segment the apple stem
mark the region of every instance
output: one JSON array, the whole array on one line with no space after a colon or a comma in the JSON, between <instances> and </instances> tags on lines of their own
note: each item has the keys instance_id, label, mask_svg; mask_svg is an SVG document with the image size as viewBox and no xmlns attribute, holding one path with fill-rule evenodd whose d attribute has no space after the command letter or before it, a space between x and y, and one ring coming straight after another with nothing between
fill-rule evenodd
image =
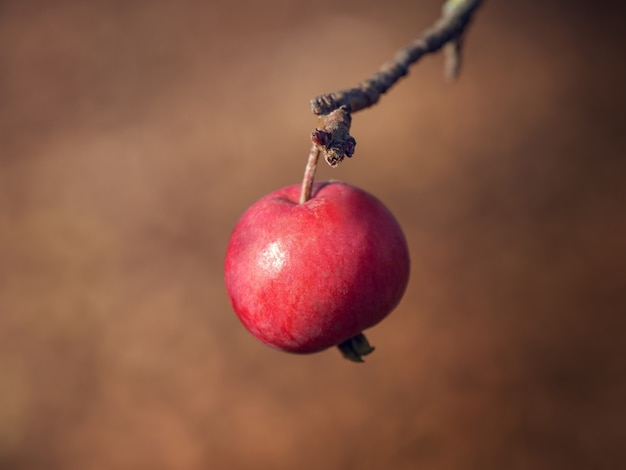
<instances>
[{"instance_id":1,"label":"apple stem","mask_svg":"<svg viewBox=\"0 0 626 470\"><path fill-rule=\"evenodd\" d=\"M375 348L370 345L366 337L363 333L359 333L359 334L341 343L337 346L344 358L354 362L365 362L361 357L369 354L374 351Z\"/></svg>"},{"instance_id":2,"label":"apple stem","mask_svg":"<svg viewBox=\"0 0 626 470\"><path fill-rule=\"evenodd\" d=\"M303 204L311 198L312 192L312 188L319 158L320 152L319 145L313 144L310 151L305 169L299 203Z\"/></svg>"}]
</instances>

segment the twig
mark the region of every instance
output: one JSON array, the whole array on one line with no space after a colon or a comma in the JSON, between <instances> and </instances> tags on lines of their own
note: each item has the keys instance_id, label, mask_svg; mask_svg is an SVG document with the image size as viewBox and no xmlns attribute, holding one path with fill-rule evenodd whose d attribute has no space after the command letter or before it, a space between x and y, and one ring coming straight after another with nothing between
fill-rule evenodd
<instances>
[{"instance_id":1,"label":"twig","mask_svg":"<svg viewBox=\"0 0 626 470\"><path fill-rule=\"evenodd\" d=\"M409 67L426 54L435 52L446 46L445 71L447 79L453 79L458 75L460 64L462 37L475 11L483 0L449 0L444 4L442 17L429 29L409 45L397 52L394 58L382 66L378 72L355 87L319 96L311 100L311 109L314 114L320 116L317 129L312 133L312 141L315 146L319 147L328 164L334 167L346 157L351 157L354 152L356 141L349 133L352 113L374 105L383 93L387 92L399 79L407 75Z\"/></svg>"}]
</instances>

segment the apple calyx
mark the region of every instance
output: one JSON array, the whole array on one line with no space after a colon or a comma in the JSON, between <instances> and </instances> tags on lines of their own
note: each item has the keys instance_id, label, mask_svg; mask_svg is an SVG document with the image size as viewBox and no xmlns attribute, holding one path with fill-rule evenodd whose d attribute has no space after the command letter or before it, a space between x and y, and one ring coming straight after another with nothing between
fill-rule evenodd
<instances>
[{"instance_id":1,"label":"apple calyx","mask_svg":"<svg viewBox=\"0 0 626 470\"><path fill-rule=\"evenodd\" d=\"M366 337L363 333L359 333L359 334L348 339L337 346L344 358L345 358L353 362L361 363L365 361L361 357L371 353L376 349L370 345Z\"/></svg>"}]
</instances>

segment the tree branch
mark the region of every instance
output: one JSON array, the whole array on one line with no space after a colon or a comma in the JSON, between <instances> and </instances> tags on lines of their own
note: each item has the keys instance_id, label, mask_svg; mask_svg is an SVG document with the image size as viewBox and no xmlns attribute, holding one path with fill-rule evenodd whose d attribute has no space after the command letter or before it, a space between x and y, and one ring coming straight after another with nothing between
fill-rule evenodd
<instances>
[{"instance_id":1,"label":"tree branch","mask_svg":"<svg viewBox=\"0 0 626 470\"><path fill-rule=\"evenodd\" d=\"M346 157L352 157L357 141L350 135L351 113L367 108L375 104L383 93L387 92L399 79L407 75L409 67L425 55L436 52L445 47L445 74L448 79L454 79L458 75L460 64L462 37L474 13L483 0L447 0L443 8L442 16L434 25L406 47L398 51L393 59L382 66L378 72L355 87L319 96L311 100L311 111L319 117L318 126L311 136L313 144L318 147L329 165L334 167Z\"/></svg>"}]
</instances>

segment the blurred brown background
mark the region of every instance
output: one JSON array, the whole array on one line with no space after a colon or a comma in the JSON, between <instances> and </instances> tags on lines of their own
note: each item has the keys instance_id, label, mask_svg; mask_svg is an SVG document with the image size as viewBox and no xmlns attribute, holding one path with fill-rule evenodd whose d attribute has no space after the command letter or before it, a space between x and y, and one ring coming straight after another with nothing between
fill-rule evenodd
<instances>
[{"instance_id":1,"label":"blurred brown background","mask_svg":"<svg viewBox=\"0 0 626 470\"><path fill-rule=\"evenodd\" d=\"M367 335L378 350L362 366L347 362L334 350L310 356L292 356L263 347L244 330L229 307L222 280L223 253L231 229L245 208L267 192L300 181L315 120L307 108L310 97L357 84L438 17L440 1L285 1L15 1L0 2L0 469L504 469L624 469L626 371L624 338L626 241L625 132L626 79L621 34L624 11L607 2L585 7L574 2L530 1L486 2L469 32L462 79L451 87L442 81L442 55L427 57L377 107L354 115L353 133L358 140L357 155L338 169L321 168L319 178L342 178L375 194L391 208L407 232L413 264L410 288L396 312Z\"/></svg>"}]
</instances>

